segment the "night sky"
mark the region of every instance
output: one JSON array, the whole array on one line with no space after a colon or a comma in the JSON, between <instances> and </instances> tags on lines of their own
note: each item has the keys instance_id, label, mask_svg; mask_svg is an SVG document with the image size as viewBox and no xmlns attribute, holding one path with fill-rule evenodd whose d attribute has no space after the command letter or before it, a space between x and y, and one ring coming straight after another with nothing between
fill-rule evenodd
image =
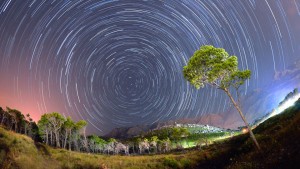
<instances>
[{"instance_id":1,"label":"night sky","mask_svg":"<svg viewBox=\"0 0 300 169\"><path fill-rule=\"evenodd\" d=\"M194 52L202 45L211 45L224 48L232 55L237 55L241 69L250 69L252 73L252 79L246 83L243 94L247 94L272 82L275 73L283 71L300 59L300 0L188 0L184 1L174 0L158 0L152 1L126 0L0 0L0 106L7 106L18 109L24 113L30 113L36 121L43 113L52 112L59 112L76 120L84 119L89 122L88 129L89 133L104 134L116 127L131 126L138 124L150 124L171 119L184 118L192 118L211 113L218 113L227 111L229 107L229 99L220 91L208 88L196 90L183 78L182 69Z\"/></svg>"}]
</instances>

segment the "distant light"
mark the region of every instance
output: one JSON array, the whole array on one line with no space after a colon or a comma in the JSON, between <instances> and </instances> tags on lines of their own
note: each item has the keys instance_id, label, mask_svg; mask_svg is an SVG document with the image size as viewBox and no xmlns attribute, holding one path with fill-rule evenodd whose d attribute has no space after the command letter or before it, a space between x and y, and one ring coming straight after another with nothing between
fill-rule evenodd
<instances>
[{"instance_id":1,"label":"distant light","mask_svg":"<svg viewBox=\"0 0 300 169\"><path fill-rule=\"evenodd\" d=\"M300 93L298 93L298 94L291 98L287 100L270 113L270 114L259 122L258 122L257 126L258 125L270 118L281 113L288 108L294 105L296 101L300 98Z\"/></svg>"},{"instance_id":2,"label":"distant light","mask_svg":"<svg viewBox=\"0 0 300 169\"><path fill-rule=\"evenodd\" d=\"M269 118L281 113L282 112L286 109L294 105L295 102L299 99L300 95L300 93L291 98L286 101L282 104L270 114Z\"/></svg>"},{"instance_id":3,"label":"distant light","mask_svg":"<svg viewBox=\"0 0 300 169\"><path fill-rule=\"evenodd\" d=\"M242 131L243 135L244 134L248 132L248 129L247 128L243 128Z\"/></svg>"}]
</instances>

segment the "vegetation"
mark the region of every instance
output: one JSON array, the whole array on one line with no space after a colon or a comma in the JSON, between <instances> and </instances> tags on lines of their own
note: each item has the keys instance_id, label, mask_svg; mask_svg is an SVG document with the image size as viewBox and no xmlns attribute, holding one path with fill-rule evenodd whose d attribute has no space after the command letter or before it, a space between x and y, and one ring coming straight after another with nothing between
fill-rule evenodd
<instances>
[{"instance_id":1,"label":"vegetation","mask_svg":"<svg viewBox=\"0 0 300 169\"><path fill-rule=\"evenodd\" d=\"M189 81L192 85L196 87L197 89L205 87L205 85L208 85L224 91L229 97L234 106L235 106L248 129L251 137L255 144L258 149L261 149L248 123L241 110L239 100L239 89L241 85L243 85L246 80L250 78L252 72L249 70L240 71L238 68L238 62L236 56L230 56L224 49L220 48L216 48L212 46L202 46L199 51L198 49L190 59L187 65L183 67L183 72L185 79ZM233 89L237 96L237 100L235 100L231 93Z\"/></svg>"},{"instance_id":2,"label":"vegetation","mask_svg":"<svg viewBox=\"0 0 300 169\"><path fill-rule=\"evenodd\" d=\"M294 106L286 109L284 113L273 117L257 126L254 130L258 140L264 150L264 155L257 151L253 151L253 146L247 136L239 133L205 125L182 125L170 126L149 132L137 137L126 140L117 140L113 138L105 139L95 135L86 136L85 131L86 122L82 120L75 122L69 117L65 118L60 114L55 112L43 115L36 126L28 113L25 117L20 111L6 107L4 111L0 106L0 168L83 168L291 168L300 161L299 151L300 129L300 98ZM286 100L298 93L295 89L292 93L287 95Z\"/></svg>"},{"instance_id":3,"label":"vegetation","mask_svg":"<svg viewBox=\"0 0 300 169\"><path fill-rule=\"evenodd\" d=\"M51 145L51 146L67 148L67 145L69 150L74 150L79 151L83 150L87 151L88 143L87 139L85 135L85 127L88 123L86 121L82 120L75 122L69 117L65 119L62 115L56 112L52 112L54 113L46 114L42 115L40 120L38 121L39 133L46 145ZM84 135L80 135L80 132L84 133L82 134Z\"/></svg>"},{"instance_id":4,"label":"vegetation","mask_svg":"<svg viewBox=\"0 0 300 169\"><path fill-rule=\"evenodd\" d=\"M30 137L13 132L0 127L0 168L6 169L11 168L27 169L58 168L95 168L99 169L112 168L116 169L131 168L131 169L138 168L148 169L155 168L205 168L264 168L297 168L300 164L300 158L299 154L300 144L300 100L298 100L293 107L289 108L284 112L265 121L253 130L261 146L264 150L264 154L254 150L251 140L245 135L240 135L231 137L227 140L220 141L207 146L203 146L201 150L197 148L187 149L183 153L172 152L165 154L154 154L138 156L102 155L83 153L62 149L54 148L38 142L34 142ZM97 136L90 136L98 141ZM157 140L154 136L151 140Z\"/></svg>"},{"instance_id":5,"label":"vegetation","mask_svg":"<svg viewBox=\"0 0 300 169\"><path fill-rule=\"evenodd\" d=\"M24 135L17 134L11 131L8 131L0 127L0 168L4 169L13 168L27 169L28 168L33 169L48 168L52 169L57 168L104 168L115 168L119 169L124 168L168 168L169 163L164 162L170 160L176 161L176 165L179 169L190 164L188 158L188 154L184 155L176 154L151 155L147 156L125 156L115 155L113 156L82 153L60 149L55 149L48 146L39 142L35 142L30 138Z\"/></svg>"},{"instance_id":6,"label":"vegetation","mask_svg":"<svg viewBox=\"0 0 300 169\"><path fill-rule=\"evenodd\" d=\"M183 150L184 144L190 142L188 140L190 133L186 127L172 127L150 132L145 135L123 141L112 138L106 140L96 135L86 136L85 129L87 122L82 120L75 122L69 117L65 118L60 114L56 112L42 115L37 125L31 118L29 114L25 116L19 111L8 107L6 111L0 108L1 125L5 127L6 129L21 133L29 136L36 141L45 143L45 144L53 147L62 148L75 151L92 153L113 154L150 154L165 153L171 151L172 149ZM192 142L198 142L195 138ZM191 144L196 146L196 143Z\"/></svg>"},{"instance_id":7,"label":"vegetation","mask_svg":"<svg viewBox=\"0 0 300 169\"><path fill-rule=\"evenodd\" d=\"M27 135L36 141L39 140L38 130L38 126L37 125L32 119L30 116L30 114L28 114L25 116L19 111L15 109L12 109L8 107L7 106L5 111L1 106L0 108L0 125L6 128L6 129L15 131L15 132Z\"/></svg>"},{"instance_id":8,"label":"vegetation","mask_svg":"<svg viewBox=\"0 0 300 169\"><path fill-rule=\"evenodd\" d=\"M17 134L11 131L7 131L7 130L1 127L0 128L0 168L2 169L21 168L27 169L28 168L42 168L40 169L47 168L59 168L57 164L49 157L51 156L43 156L41 152L37 149L37 145L33 144L35 143L30 137L23 135Z\"/></svg>"}]
</instances>

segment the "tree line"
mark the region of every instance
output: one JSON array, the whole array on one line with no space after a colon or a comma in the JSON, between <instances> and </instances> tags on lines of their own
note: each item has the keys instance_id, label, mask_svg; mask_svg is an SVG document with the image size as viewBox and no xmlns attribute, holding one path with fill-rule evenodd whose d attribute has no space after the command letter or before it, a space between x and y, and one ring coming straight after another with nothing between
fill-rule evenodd
<instances>
[{"instance_id":1,"label":"tree line","mask_svg":"<svg viewBox=\"0 0 300 169\"><path fill-rule=\"evenodd\" d=\"M47 114L43 114L38 122L39 134L45 144L55 147L78 151L86 151L87 147L88 147L86 134L85 133L87 122L83 120L77 121L79 122L75 122L69 117L65 118L60 114L56 112L55 112Z\"/></svg>"},{"instance_id":2,"label":"tree line","mask_svg":"<svg viewBox=\"0 0 300 169\"><path fill-rule=\"evenodd\" d=\"M169 151L173 148L172 143L175 143L176 149L181 149L183 148L180 141L185 138L190 134L186 128L180 128L176 127L172 128L167 128L160 130L150 132L145 135L134 137L130 139L119 141L113 138L105 139L95 135L86 136L86 127L88 123L84 120L74 121L69 117L66 118L59 113L55 112L42 115L40 119L36 124L30 116L30 114L24 115L18 110L7 107L5 110L0 107L0 118L1 126L9 130L15 131L15 132L27 135L36 141L41 142L47 145L58 148L63 148L68 150L91 153L114 154L135 154L164 153Z\"/></svg>"},{"instance_id":3,"label":"tree line","mask_svg":"<svg viewBox=\"0 0 300 169\"><path fill-rule=\"evenodd\" d=\"M36 141L40 139L39 134L39 130L37 125L30 116L30 114L25 114L27 115L22 114L19 110L9 108L7 106L5 111L1 106L0 109L0 125L9 130L12 130L18 133L24 134L27 135Z\"/></svg>"}]
</instances>

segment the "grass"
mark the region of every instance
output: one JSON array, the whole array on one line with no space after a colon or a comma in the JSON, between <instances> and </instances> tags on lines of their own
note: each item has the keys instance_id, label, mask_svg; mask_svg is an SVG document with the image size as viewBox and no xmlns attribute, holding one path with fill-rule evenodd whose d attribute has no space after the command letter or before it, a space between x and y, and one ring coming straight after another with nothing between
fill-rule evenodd
<instances>
[{"instance_id":1,"label":"grass","mask_svg":"<svg viewBox=\"0 0 300 169\"><path fill-rule=\"evenodd\" d=\"M33 140L30 138L26 136L14 133L15 132L8 131L0 127L0 168L5 169L22 168L27 169L31 169L40 168L38 169L47 168L59 168L55 163L51 163L51 158L50 160L47 156L43 156L38 150L35 145Z\"/></svg>"},{"instance_id":2,"label":"grass","mask_svg":"<svg viewBox=\"0 0 300 169\"><path fill-rule=\"evenodd\" d=\"M172 152L168 154L147 155L137 156L122 156L118 155L114 156L90 154L84 153L74 152L62 149L55 149L40 143L34 143L29 137L5 130L0 126L0 169L7 169L13 168L24 169L41 169L45 168L54 169L58 168L67 169L75 168L79 169L83 168L112 169L157 169L161 168L168 169L199 168L203 169L218 168L238 169L243 168L299 168L300 164L300 100L296 105L288 109L282 114L272 117L257 127L254 132L263 151L257 151L252 141L247 134L232 137L225 140L219 140L201 150L194 148L185 149L183 152Z\"/></svg>"},{"instance_id":3,"label":"grass","mask_svg":"<svg viewBox=\"0 0 300 169\"><path fill-rule=\"evenodd\" d=\"M192 163L188 156L193 156L194 152L166 154L154 155L132 156L125 156L117 155L113 156L92 154L82 153L70 151L62 149L55 149L40 143L34 143L32 139L26 136L15 133L4 129L0 126L0 169L6 169L17 168L24 169L61 168L65 169L74 168L81 169L85 168L96 169L102 168L119 169L127 168L134 169L141 169L150 168L148 169L167 168L183 168L192 167Z\"/></svg>"},{"instance_id":4,"label":"grass","mask_svg":"<svg viewBox=\"0 0 300 169\"><path fill-rule=\"evenodd\" d=\"M294 106L287 109L282 113L269 119L254 129L255 135L260 145L262 150L258 151L254 148L254 144L247 134L238 136L219 144L212 145L211 147L216 147L214 148L222 152L214 156L213 161L223 162L221 165L215 164L216 168L231 168L235 169L246 168L300 168L300 152L299 154L300 146L300 100Z\"/></svg>"},{"instance_id":5,"label":"grass","mask_svg":"<svg viewBox=\"0 0 300 169\"><path fill-rule=\"evenodd\" d=\"M104 155L100 155L81 153L58 149L51 149L50 154L51 152L52 158L56 159L62 168L95 168L99 169L99 167L105 168L118 169L129 168L142 169L147 168L151 169L164 168L175 168L173 167L180 168L192 167L192 162L187 158L192 155L192 153L180 154L166 154L154 155L132 156L122 156L118 155L112 156Z\"/></svg>"}]
</instances>

